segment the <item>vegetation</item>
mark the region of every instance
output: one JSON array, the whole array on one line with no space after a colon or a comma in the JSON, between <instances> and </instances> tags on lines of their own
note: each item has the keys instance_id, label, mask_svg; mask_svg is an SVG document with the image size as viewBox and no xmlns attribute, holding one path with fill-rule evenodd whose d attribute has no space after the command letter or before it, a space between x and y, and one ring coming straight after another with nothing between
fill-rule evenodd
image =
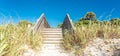
<instances>
[{"instance_id":1,"label":"vegetation","mask_svg":"<svg viewBox=\"0 0 120 56\"><path fill-rule=\"evenodd\" d=\"M105 21L101 22L96 19L94 18L96 18L94 13L90 12L85 16L86 17L81 19L77 22L75 22L75 25L76 29L74 34L69 34L69 32L65 31L67 32L63 34L65 34L64 37L63 41L64 41L63 45L64 49L70 52L73 52L77 55L75 56L82 54L84 49L90 41L95 39L96 38L101 38L105 39L112 38L120 38L120 26L119 28L120 23L120 19L116 18L114 18L109 21ZM95 19L92 19L93 18Z\"/></svg>"},{"instance_id":2,"label":"vegetation","mask_svg":"<svg viewBox=\"0 0 120 56\"><path fill-rule=\"evenodd\" d=\"M24 49L20 49L21 47L22 46L26 45L30 47L31 49L38 50L36 49L40 48L41 44L41 37L39 37L37 33L36 33L32 30L32 23L31 23L27 21L21 21L16 25L15 25L11 23L10 23L6 25L1 25L0 28L0 56L20 56L21 53L24 52ZM30 24L31 26L29 26Z\"/></svg>"},{"instance_id":3,"label":"vegetation","mask_svg":"<svg viewBox=\"0 0 120 56\"><path fill-rule=\"evenodd\" d=\"M116 25L120 25L120 19L118 18L114 18L110 20L111 24Z\"/></svg>"},{"instance_id":4,"label":"vegetation","mask_svg":"<svg viewBox=\"0 0 120 56\"><path fill-rule=\"evenodd\" d=\"M96 16L94 12L87 12L87 13L84 18L81 19L83 20L96 20Z\"/></svg>"},{"instance_id":5,"label":"vegetation","mask_svg":"<svg viewBox=\"0 0 120 56\"><path fill-rule=\"evenodd\" d=\"M62 23L58 25L58 28L62 28Z\"/></svg>"},{"instance_id":6,"label":"vegetation","mask_svg":"<svg viewBox=\"0 0 120 56\"><path fill-rule=\"evenodd\" d=\"M75 33L73 34L71 34L67 31L64 33L63 46L66 51L71 51L69 52L75 51L73 52L77 55L76 56L81 54L82 53L83 53L84 48L87 46L90 41L95 39L96 38L101 38L105 39L112 38L120 38L120 19L118 18L114 18L109 21L105 21L99 22L101 21L97 20L95 13L91 12L89 12L85 15L86 16L82 18L74 24L76 28ZM15 25L16 24L9 23L5 25L0 25L0 56L21 56L19 55L25 51L25 49L20 49L22 45L23 46L26 45L30 47L31 49L38 50L36 49L40 48L41 44L41 36L38 36L38 34L32 30L33 24L27 21L20 21L19 23ZM61 28L62 26L62 24L59 24L58 27Z\"/></svg>"}]
</instances>

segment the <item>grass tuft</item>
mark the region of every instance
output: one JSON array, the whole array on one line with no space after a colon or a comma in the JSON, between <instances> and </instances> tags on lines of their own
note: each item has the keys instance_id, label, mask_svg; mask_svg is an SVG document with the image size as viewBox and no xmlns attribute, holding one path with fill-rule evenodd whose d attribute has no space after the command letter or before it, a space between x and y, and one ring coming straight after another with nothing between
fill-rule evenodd
<instances>
[{"instance_id":1,"label":"grass tuft","mask_svg":"<svg viewBox=\"0 0 120 56\"><path fill-rule=\"evenodd\" d=\"M18 56L23 52L19 50L20 47L26 45L27 45L32 49L36 50L40 49L41 43L42 39L41 41L41 36L37 36L39 35L33 31L32 28L34 26L29 26L29 27L22 23L22 27L21 25L15 25L11 23L10 23L6 25L1 25L0 28L0 56Z\"/></svg>"},{"instance_id":2,"label":"grass tuft","mask_svg":"<svg viewBox=\"0 0 120 56\"><path fill-rule=\"evenodd\" d=\"M87 25L81 25L77 27L76 26L76 30L75 34L70 34L67 32L65 33L63 41L64 41L63 45L64 49L65 50L69 52L73 52L77 55L79 55L83 53L83 49L87 46L90 41L95 39L96 38L101 38L105 39L112 38L120 38L120 27L114 25L104 24L89 24Z\"/></svg>"}]
</instances>

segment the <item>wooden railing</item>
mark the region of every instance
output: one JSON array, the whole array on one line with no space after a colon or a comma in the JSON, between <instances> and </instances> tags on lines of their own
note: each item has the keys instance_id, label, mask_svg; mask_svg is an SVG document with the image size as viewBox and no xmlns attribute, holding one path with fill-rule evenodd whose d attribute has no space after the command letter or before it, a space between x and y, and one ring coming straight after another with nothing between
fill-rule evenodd
<instances>
[{"instance_id":1,"label":"wooden railing","mask_svg":"<svg viewBox=\"0 0 120 56\"><path fill-rule=\"evenodd\" d=\"M43 28L50 28L50 25L48 23L44 14L42 14L38 20L34 27L34 30L38 32L39 34ZM75 28L73 24L71 19L70 18L69 14L67 14L64 20L62 27L62 31L64 34L65 31L69 31L70 33L74 33L75 32Z\"/></svg>"},{"instance_id":2,"label":"wooden railing","mask_svg":"<svg viewBox=\"0 0 120 56\"><path fill-rule=\"evenodd\" d=\"M63 33L66 31L70 31L68 32L73 33L75 32L75 28L73 24L71 19L70 18L69 14L67 14L64 20L62 27Z\"/></svg>"},{"instance_id":3,"label":"wooden railing","mask_svg":"<svg viewBox=\"0 0 120 56\"><path fill-rule=\"evenodd\" d=\"M43 28L50 28L50 26L47 21L45 16L44 13L43 13L38 20L34 27L34 30L40 33Z\"/></svg>"}]
</instances>

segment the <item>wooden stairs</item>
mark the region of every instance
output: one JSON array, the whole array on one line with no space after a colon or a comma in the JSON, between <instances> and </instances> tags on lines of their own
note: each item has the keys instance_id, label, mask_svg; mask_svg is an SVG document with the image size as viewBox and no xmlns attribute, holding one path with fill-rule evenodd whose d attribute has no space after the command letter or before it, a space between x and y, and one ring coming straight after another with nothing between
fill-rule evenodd
<instances>
[{"instance_id":1,"label":"wooden stairs","mask_svg":"<svg viewBox=\"0 0 120 56\"><path fill-rule=\"evenodd\" d=\"M70 55L64 52L62 52L61 47L62 42L63 44L62 38L63 40L63 35L66 30L66 29L71 32L74 32L75 29L71 19L70 18L68 14L66 16L64 21L62 25L62 28L51 28L46 19L45 15L43 13L38 20L34 27L34 31L35 31L43 35L43 40L42 51L39 53L41 53L40 56L70 56Z\"/></svg>"},{"instance_id":2,"label":"wooden stairs","mask_svg":"<svg viewBox=\"0 0 120 56\"><path fill-rule=\"evenodd\" d=\"M62 43L62 38L63 40L62 33L62 29L60 28L45 28L42 30L43 40L43 44L58 44Z\"/></svg>"},{"instance_id":3,"label":"wooden stairs","mask_svg":"<svg viewBox=\"0 0 120 56\"><path fill-rule=\"evenodd\" d=\"M63 40L62 33L62 29L60 28L45 28L42 30L43 38L43 46L42 47L41 56L69 56L67 55L65 54L67 53L62 52L61 47L62 41L63 43L62 38Z\"/></svg>"}]
</instances>

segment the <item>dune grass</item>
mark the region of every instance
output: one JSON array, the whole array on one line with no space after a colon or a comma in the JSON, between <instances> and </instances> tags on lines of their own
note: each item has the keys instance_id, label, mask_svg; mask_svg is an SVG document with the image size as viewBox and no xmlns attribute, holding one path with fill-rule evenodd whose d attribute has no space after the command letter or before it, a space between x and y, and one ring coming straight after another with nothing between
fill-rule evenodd
<instances>
[{"instance_id":1,"label":"dune grass","mask_svg":"<svg viewBox=\"0 0 120 56\"><path fill-rule=\"evenodd\" d=\"M34 26L31 26L27 27L29 26L24 24L24 23L20 25L19 24L15 25L11 23L5 25L1 25L0 28L0 56L21 56L19 55L23 52L20 50L19 50L21 46L27 45L28 46L32 49L36 50L40 49L41 45L41 40L42 42L41 37L42 36L38 36L38 34L33 31L32 28Z\"/></svg>"},{"instance_id":2,"label":"dune grass","mask_svg":"<svg viewBox=\"0 0 120 56\"><path fill-rule=\"evenodd\" d=\"M120 27L117 25L106 24L102 24L98 23L100 24L95 24L81 25L76 27L75 34L68 34L70 33L66 32L63 40L64 41L63 46L65 51L72 52L73 52L77 55L83 54L83 51L84 49L90 41L95 39L96 38L101 38L105 39L112 38L120 38Z\"/></svg>"}]
</instances>

